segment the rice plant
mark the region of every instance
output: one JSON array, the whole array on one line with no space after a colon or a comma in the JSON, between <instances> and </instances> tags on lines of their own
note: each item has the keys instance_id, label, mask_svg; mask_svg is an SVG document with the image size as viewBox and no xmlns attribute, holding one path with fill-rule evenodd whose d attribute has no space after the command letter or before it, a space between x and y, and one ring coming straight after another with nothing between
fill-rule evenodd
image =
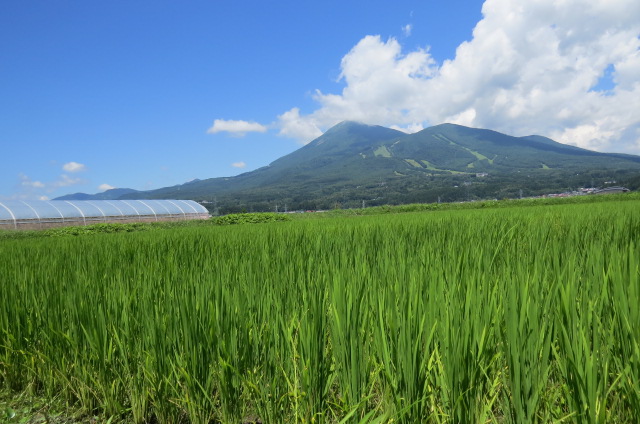
<instances>
[{"instance_id":1,"label":"rice plant","mask_svg":"<svg viewBox=\"0 0 640 424\"><path fill-rule=\"evenodd\" d=\"M418 422L447 423L640 422L640 226L639 201L501 208L497 209L432 211L357 217L343 216L239 226L183 226L157 231L0 240L0 385L4 392L45 399L71 415L98 416L112 422L157 423L349 423Z\"/></svg>"}]
</instances>

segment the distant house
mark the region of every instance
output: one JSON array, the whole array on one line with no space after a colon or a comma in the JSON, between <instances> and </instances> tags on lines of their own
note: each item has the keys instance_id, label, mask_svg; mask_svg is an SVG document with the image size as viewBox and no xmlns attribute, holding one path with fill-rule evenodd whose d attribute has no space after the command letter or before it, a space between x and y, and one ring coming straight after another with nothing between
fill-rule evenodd
<instances>
[{"instance_id":1,"label":"distant house","mask_svg":"<svg viewBox=\"0 0 640 424\"><path fill-rule=\"evenodd\" d=\"M592 194L607 194L622 193L629 192L630 190L624 187L616 186L612 186L614 187L609 187L593 191Z\"/></svg>"},{"instance_id":2,"label":"distant house","mask_svg":"<svg viewBox=\"0 0 640 424\"><path fill-rule=\"evenodd\" d=\"M483 172L481 173L476 173L476 177L480 178L481 177L487 177L488 175L488 173Z\"/></svg>"}]
</instances>

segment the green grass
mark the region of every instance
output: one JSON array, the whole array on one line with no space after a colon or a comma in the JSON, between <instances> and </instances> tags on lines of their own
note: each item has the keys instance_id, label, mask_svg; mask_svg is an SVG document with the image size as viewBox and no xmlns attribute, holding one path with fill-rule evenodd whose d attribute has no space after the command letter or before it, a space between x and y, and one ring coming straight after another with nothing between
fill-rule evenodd
<instances>
[{"instance_id":1,"label":"green grass","mask_svg":"<svg viewBox=\"0 0 640 424\"><path fill-rule=\"evenodd\" d=\"M410 159L405 159L405 162L414 167L419 168L423 168L416 160Z\"/></svg>"},{"instance_id":2,"label":"green grass","mask_svg":"<svg viewBox=\"0 0 640 424\"><path fill-rule=\"evenodd\" d=\"M80 236L107 233L122 233L192 227L197 227L217 225L254 224L273 222L284 222L292 219L290 215L271 213L237 213L214 217L207 220L172 221L162 222L107 223L94 224L83 226L72 226L53 228L42 230L8 230L0 231L0 240L7 239L17 239L51 237L72 236Z\"/></svg>"},{"instance_id":3,"label":"green grass","mask_svg":"<svg viewBox=\"0 0 640 424\"><path fill-rule=\"evenodd\" d=\"M387 158L392 157L392 155L389 151L386 146L382 145L380 146L374 150L374 156L378 157L378 156Z\"/></svg>"},{"instance_id":4,"label":"green grass","mask_svg":"<svg viewBox=\"0 0 640 424\"><path fill-rule=\"evenodd\" d=\"M472 150L453 141L449 138L441 134L437 134L434 136L442 141L448 142L449 144L457 146L465 150L477 158L478 161L485 160L491 165L493 165L494 160L490 159L486 156L476 151Z\"/></svg>"},{"instance_id":5,"label":"green grass","mask_svg":"<svg viewBox=\"0 0 640 424\"><path fill-rule=\"evenodd\" d=\"M73 417L74 422L98 422L218 423L264 422L347 423L547 423L634 423L640 421L640 230L639 199L631 197L610 197L605 200L558 204L514 202L501 206L427 211L415 209L380 210L374 216L316 214L324 219L297 219L253 225L187 225L162 227L162 231L104 232L72 237L7 238L0 241L0 421L12 423L49 410L54 417Z\"/></svg>"}]
</instances>

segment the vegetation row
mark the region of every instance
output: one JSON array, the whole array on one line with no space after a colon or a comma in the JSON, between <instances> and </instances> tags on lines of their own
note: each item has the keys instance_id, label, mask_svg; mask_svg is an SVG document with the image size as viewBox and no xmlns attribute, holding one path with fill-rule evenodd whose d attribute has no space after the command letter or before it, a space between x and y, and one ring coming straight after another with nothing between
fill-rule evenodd
<instances>
[{"instance_id":1,"label":"vegetation row","mask_svg":"<svg viewBox=\"0 0 640 424\"><path fill-rule=\"evenodd\" d=\"M145 423L383 423L527 423L566 422L571 423L640 422L640 202L634 200L521 208L458 210L435 214L416 213L296 221L249 226L187 226L158 231L2 241L0 250L0 385L4 391L49 400L78 416L99 416L103 421Z\"/></svg>"}]
</instances>

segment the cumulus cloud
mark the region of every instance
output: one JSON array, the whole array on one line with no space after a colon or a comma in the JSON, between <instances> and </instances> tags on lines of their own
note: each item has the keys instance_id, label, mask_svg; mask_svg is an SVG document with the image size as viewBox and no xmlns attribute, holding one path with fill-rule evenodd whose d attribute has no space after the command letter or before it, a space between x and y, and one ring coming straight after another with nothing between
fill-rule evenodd
<instances>
[{"instance_id":1,"label":"cumulus cloud","mask_svg":"<svg viewBox=\"0 0 640 424\"><path fill-rule=\"evenodd\" d=\"M402 55L400 43L394 38L384 41L378 36L366 36L342 59L340 77L346 84L342 94L326 94L316 90L314 97L321 107L309 115L301 115L296 107L277 117L281 135L292 137L303 143L309 142L329 127L343 120L353 120L370 124L408 126L418 127L425 119L417 113L421 105L422 86L433 76L436 70L434 61L426 49L421 49Z\"/></svg>"},{"instance_id":2,"label":"cumulus cloud","mask_svg":"<svg viewBox=\"0 0 640 424\"><path fill-rule=\"evenodd\" d=\"M303 143L309 142L331 126L343 120L354 120L366 123L390 126L410 132L419 128L446 122L493 129L515 135L541 134L574 145L602 151L621 151L640 153L640 63L640 3L636 0L557 1L487 0L482 7L483 19L474 27L472 39L459 45L453 58L440 63L434 61L427 47L405 52L397 38L384 40L379 36L365 36L342 58L340 80L345 85L340 93L324 93L317 91L313 97L319 106L308 115L294 107L277 118L280 135L293 138ZM602 92L598 88L599 79L605 76L613 81L614 87Z\"/></svg>"},{"instance_id":3,"label":"cumulus cloud","mask_svg":"<svg viewBox=\"0 0 640 424\"><path fill-rule=\"evenodd\" d=\"M322 131L314 121L308 117L301 117L298 108L293 108L279 116L278 119L280 126L280 130L279 134L285 136L296 139L304 144L321 135Z\"/></svg>"},{"instance_id":4,"label":"cumulus cloud","mask_svg":"<svg viewBox=\"0 0 640 424\"><path fill-rule=\"evenodd\" d=\"M105 183L100 185L99 184L98 189L101 191L105 191L117 188L113 186Z\"/></svg>"},{"instance_id":5,"label":"cumulus cloud","mask_svg":"<svg viewBox=\"0 0 640 424\"><path fill-rule=\"evenodd\" d=\"M232 167L239 168L244 168L246 167L246 163L241 161L240 162L236 162L231 164Z\"/></svg>"},{"instance_id":6,"label":"cumulus cloud","mask_svg":"<svg viewBox=\"0 0 640 424\"><path fill-rule=\"evenodd\" d=\"M258 123L240 120L229 120L215 119L212 127L210 127L206 132L210 134L215 134L221 132L227 132L237 136L243 136L249 132L257 132L262 133L267 131L267 127Z\"/></svg>"},{"instance_id":7,"label":"cumulus cloud","mask_svg":"<svg viewBox=\"0 0 640 424\"><path fill-rule=\"evenodd\" d=\"M83 164L78 163L73 161L71 162L66 163L62 166L64 171L72 173L84 171L86 170L86 166Z\"/></svg>"},{"instance_id":8,"label":"cumulus cloud","mask_svg":"<svg viewBox=\"0 0 640 424\"><path fill-rule=\"evenodd\" d=\"M411 34L412 29L412 25L410 24L408 24L402 27L402 31L405 37L409 37Z\"/></svg>"}]
</instances>

